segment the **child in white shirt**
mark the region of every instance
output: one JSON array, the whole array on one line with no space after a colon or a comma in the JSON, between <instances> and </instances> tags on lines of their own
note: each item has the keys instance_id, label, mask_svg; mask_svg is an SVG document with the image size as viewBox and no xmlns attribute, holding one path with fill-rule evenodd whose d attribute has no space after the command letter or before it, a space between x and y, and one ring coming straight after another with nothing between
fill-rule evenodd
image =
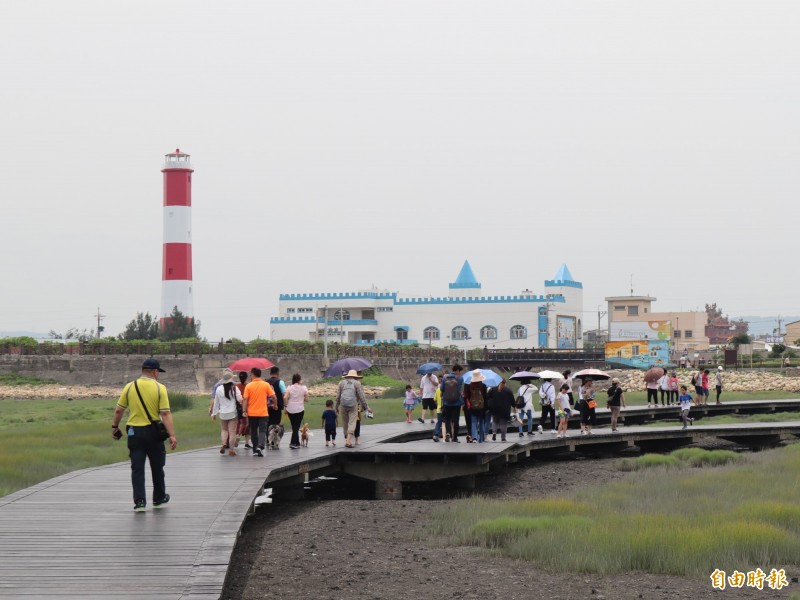
<instances>
[{"instance_id":1,"label":"child in white shirt","mask_svg":"<svg viewBox=\"0 0 800 600\"><path fill-rule=\"evenodd\" d=\"M565 438L567 430L570 413L569 394L569 385L565 383L561 385L560 391L557 397L557 415L559 419L557 438Z\"/></svg>"}]
</instances>

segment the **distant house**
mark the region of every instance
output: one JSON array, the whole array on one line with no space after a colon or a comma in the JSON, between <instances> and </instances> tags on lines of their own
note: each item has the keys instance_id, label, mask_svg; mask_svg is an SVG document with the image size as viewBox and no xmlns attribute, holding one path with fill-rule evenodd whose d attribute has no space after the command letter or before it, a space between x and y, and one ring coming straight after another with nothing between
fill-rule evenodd
<instances>
[{"instance_id":1,"label":"distant house","mask_svg":"<svg viewBox=\"0 0 800 600\"><path fill-rule=\"evenodd\" d=\"M789 345L794 346L800 345L800 344L796 344L796 340L800 340L800 321L794 321L786 324L785 332L784 336L785 344Z\"/></svg>"},{"instance_id":2,"label":"distant house","mask_svg":"<svg viewBox=\"0 0 800 600\"><path fill-rule=\"evenodd\" d=\"M308 340L313 341L325 339L326 331L329 340L361 345L384 343L407 345L455 346L461 349L481 347L496 348L581 348L583 332L583 285L575 280L566 265L562 265L553 279L544 281L544 293L536 294L527 289L517 294L485 296L469 262L465 261L446 296L411 297L395 292L374 289L349 292L326 292L282 293L279 298L279 314L270 318L271 339Z\"/></svg>"},{"instance_id":3,"label":"distant house","mask_svg":"<svg viewBox=\"0 0 800 600\"><path fill-rule=\"evenodd\" d=\"M709 341L705 334L707 316L704 311L665 312L652 310L652 303L656 301L655 296L607 296L609 323L609 340L606 346L606 361L613 364L643 368L655 365L677 364L680 354L689 354L709 348Z\"/></svg>"}]
</instances>

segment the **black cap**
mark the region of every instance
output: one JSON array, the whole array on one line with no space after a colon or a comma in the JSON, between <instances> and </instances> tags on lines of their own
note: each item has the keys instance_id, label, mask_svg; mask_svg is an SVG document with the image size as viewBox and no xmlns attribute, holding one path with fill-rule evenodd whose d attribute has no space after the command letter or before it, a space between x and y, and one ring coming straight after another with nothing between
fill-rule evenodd
<instances>
[{"instance_id":1,"label":"black cap","mask_svg":"<svg viewBox=\"0 0 800 600\"><path fill-rule=\"evenodd\" d=\"M142 369L155 370L162 372L166 371L160 368L160 363L155 358L149 358L144 361L142 365Z\"/></svg>"}]
</instances>

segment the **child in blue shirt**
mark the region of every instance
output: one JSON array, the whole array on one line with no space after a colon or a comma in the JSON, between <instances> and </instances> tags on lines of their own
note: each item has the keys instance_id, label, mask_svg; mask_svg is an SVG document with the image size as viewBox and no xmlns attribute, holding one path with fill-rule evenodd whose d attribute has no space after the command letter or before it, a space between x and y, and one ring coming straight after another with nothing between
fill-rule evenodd
<instances>
[{"instance_id":1,"label":"child in blue shirt","mask_svg":"<svg viewBox=\"0 0 800 600\"><path fill-rule=\"evenodd\" d=\"M679 398L681 413L680 417L683 422L683 429L687 429L687 424L693 423L693 419L688 416L693 400L692 396L687 392L687 386L684 385L680 386L681 394Z\"/></svg>"},{"instance_id":2,"label":"child in blue shirt","mask_svg":"<svg viewBox=\"0 0 800 600\"><path fill-rule=\"evenodd\" d=\"M336 430L338 423L338 419L336 411L333 408L333 400L327 400L325 404L326 408L321 415L322 423L325 433L326 447L329 446L329 441L334 447L335 445Z\"/></svg>"}]
</instances>

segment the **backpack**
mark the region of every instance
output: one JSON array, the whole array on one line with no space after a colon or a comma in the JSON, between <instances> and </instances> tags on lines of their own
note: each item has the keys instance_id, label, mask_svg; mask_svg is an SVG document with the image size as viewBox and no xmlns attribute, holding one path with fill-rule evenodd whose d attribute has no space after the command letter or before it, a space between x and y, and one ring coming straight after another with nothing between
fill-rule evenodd
<instances>
[{"instance_id":1,"label":"backpack","mask_svg":"<svg viewBox=\"0 0 800 600\"><path fill-rule=\"evenodd\" d=\"M471 385L470 396L470 408L473 410L483 410L485 405L482 390L480 385L473 387Z\"/></svg>"},{"instance_id":2,"label":"backpack","mask_svg":"<svg viewBox=\"0 0 800 600\"><path fill-rule=\"evenodd\" d=\"M457 378L451 377L444 380L444 390L442 396L444 404L452 406L460 404L460 399L459 386Z\"/></svg>"},{"instance_id":3,"label":"backpack","mask_svg":"<svg viewBox=\"0 0 800 600\"><path fill-rule=\"evenodd\" d=\"M522 388L519 389L519 394L516 399L515 407L520 410L524 408L526 404L526 400ZM529 390L529 386L525 386L525 391Z\"/></svg>"},{"instance_id":4,"label":"backpack","mask_svg":"<svg viewBox=\"0 0 800 600\"><path fill-rule=\"evenodd\" d=\"M552 404L548 397L548 390L551 389L544 386L547 384L542 384L539 390L540 403L544 406L548 406ZM552 387L552 384L549 385Z\"/></svg>"},{"instance_id":5,"label":"backpack","mask_svg":"<svg viewBox=\"0 0 800 600\"><path fill-rule=\"evenodd\" d=\"M696 386L697 384L697 374L694 374L691 379L691 385Z\"/></svg>"},{"instance_id":6,"label":"backpack","mask_svg":"<svg viewBox=\"0 0 800 600\"><path fill-rule=\"evenodd\" d=\"M341 405L348 408L356 406L357 400L355 389L355 382L351 379L345 380L345 382L340 395L340 401Z\"/></svg>"}]
</instances>

